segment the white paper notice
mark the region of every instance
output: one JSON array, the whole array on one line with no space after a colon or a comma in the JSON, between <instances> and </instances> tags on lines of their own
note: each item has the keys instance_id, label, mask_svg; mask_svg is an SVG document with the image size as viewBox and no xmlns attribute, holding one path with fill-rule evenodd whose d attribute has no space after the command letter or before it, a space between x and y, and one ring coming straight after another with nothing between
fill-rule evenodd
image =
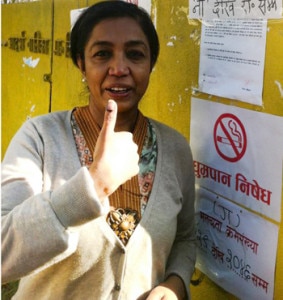
<instances>
[{"instance_id":1,"label":"white paper notice","mask_svg":"<svg viewBox=\"0 0 283 300\"><path fill-rule=\"evenodd\" d=\"M282 17L282 0L189 0L189 17L192 19L203 19L207 20L211 19L230 19L237 18L260 19L277 19Z\"/></svg>"},{"instance_id":2,"label":"white paper notice","mask_svg":"<svg viewBox=\"0 0 283 300\"><path fill-rule=\"evenodd\" d=\"M141 7L147 11L150 16L151 12L151 0L123 0L126 2L134 4L139 6L140 7Z\"/></svg>"},{"instance_id":3,"label":"white paper notice","mask_svg":"<svg viewBox=\"0 0 283 300\"><path fill-rule=\"evenodd\" d=\"M275 220L280 222L281 214L282 165L283 157L283 117L275 116L199 99L192 98L190 142L194 159L196 183L240 204Z\"/></svg>"},{"instance_id":4,"label":"white paper notice","mask_svg":"<svg viewBox=\"0 0 283 300\"><path fill-rule=\"evenodd\" d=\"M278 226L261 218L238 206L204 189L199 189L196 194L196 222L198 246L196 267L204 273L217 284L240 299L272 300L274 291L274 277L276 258L278 239Z\"/></svg>"},{"instance_id":5,"label":"white paper notice","mask_svg":"<svg viewBox=\"0 0 283 300\"><path fill-rule=\"evenodd\" d=\"M202 23L199 76L199 88L202 92L214 95L233 99L258 105L262 105L262 94L265 56L266 38L266 32L267 24L266 20L215 20Z\"/></svg>"},{"instance_id":6,"label":"white paper notice","mask_svg":"<svg viewBox=\"0 0 283 300\"><path fill-rule=\"evenodd\" d=\"M132 3L133 4L137 5L147 11L150 16L151 12L151 0L124 0L124 2ZM73 27L78 18L82 12L88 8L89 7L83 7L85 8L75 9L70 11L71 28Z\"/></svg>"},{"instance_id":7,"label":"white paper notice","mask_svg":"<svg viewBox=\"0 0 283 300\"><path fill-rule=\"evenodd\" d=\"M83 7L85 8L75 9L70 11L70 18L71 28L73 28L73 27L81 14L87 9L87 7Z\"/></svg>"}]
</instances>

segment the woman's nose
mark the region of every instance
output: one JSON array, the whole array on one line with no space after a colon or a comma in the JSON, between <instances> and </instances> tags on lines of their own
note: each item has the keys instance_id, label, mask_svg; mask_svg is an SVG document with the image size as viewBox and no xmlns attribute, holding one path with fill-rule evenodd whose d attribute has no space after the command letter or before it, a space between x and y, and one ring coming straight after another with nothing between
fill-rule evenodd
<instances>
[{"instance_id":1,"label":"woman's nose","mask_svg":"<svg viewBox=\"0 0 283 300\"><path fill-rule=\"evenodd\" d=\"M130 73L128 64L127 63L127 59L122 55L118 55L113 57L110 63L109 70L109 75L114 76L121 77L129 74Z\"/></svg>"}]
</instances>

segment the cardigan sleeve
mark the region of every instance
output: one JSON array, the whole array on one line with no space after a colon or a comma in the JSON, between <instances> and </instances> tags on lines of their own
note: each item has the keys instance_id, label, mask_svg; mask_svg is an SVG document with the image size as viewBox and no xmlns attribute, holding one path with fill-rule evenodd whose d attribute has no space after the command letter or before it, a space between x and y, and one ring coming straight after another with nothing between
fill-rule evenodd
<instances>
[{"instance_id":1,"label":"cardigan sleeve","mask_svg":"<svg viewBox=\"0 0 283 300\"><path fill-rule=\"evenodd\" d=\"M183 280L187 293L187 299L190 299L190 280L194 271L196 256L195 222L195 212L194 208L195 198L195 181L192 154L190 148L184 138L182 143L177 143L180 147L175 146L174 153L178 153L175 166L182 192L182 208L178 216L176 236L167 262L166 271L166 278L173 274L178 275Z\"/></svg>"},{"instance_id":2,"label":"cardigan sleeve","mask_svg":"<svg viewBox=\"0 0 283 300\"><path fill-rule=\"evenodd\" d=\"M2 266L2 283L15 280L53 264L71 255L76 249L78 241L78 234L76 227L104 214L110 208L108 203L100 203L96 194L93 183L88 171L84 166L80 168L66 180L62 180L60 174L64 174L64 170L57 170L53 173L45 174L45 169L51 170L55 168L46 168L44 164L53 163L45 157L52 156L51 150L46 147L44 138L33 121L27 121L18 132L12 140L5 155L2 165ZM45 177L50 177L50 182L55 182L53 190L45 190L43 181Z\"/></svg>"}]
</instances>

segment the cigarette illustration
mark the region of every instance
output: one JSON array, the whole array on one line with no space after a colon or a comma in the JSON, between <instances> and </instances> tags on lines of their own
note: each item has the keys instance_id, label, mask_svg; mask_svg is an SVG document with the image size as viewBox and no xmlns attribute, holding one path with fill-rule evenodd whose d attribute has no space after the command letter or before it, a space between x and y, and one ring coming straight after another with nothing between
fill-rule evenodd
<instances>
[{"instance_id":1,"label":"cigarette illustration","mask_svg":"<svg viewBox=\"0 0 283 300\"><path fill-rule=\"evenodd\" d=\"M234 138L228 139L227 137L219 136L219 135L216 137L217 141L222 143L225 144L231 145L231 141L237 148L241 148L243 147L242 142L242 136L239 130L238 129L236 122L235 122L232 120L231 119L228 123L229 130L228 128L226 128L229 133L234 136Z\"/></svg>"}]
</instances>

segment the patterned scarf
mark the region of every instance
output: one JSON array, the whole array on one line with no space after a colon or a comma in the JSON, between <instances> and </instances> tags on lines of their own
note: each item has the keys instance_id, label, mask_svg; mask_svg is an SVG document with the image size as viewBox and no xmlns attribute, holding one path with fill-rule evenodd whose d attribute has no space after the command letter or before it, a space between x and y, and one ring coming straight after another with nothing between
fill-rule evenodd
<instances>
[{"instance_id":1,"label":"patterned scarf","mask_svg":"<svg viewBox=\"0 0 283 300\"><path fill-rule=\"evenodd\" d=\"M138 179L138 174L123 184L109 197L110 205L116 208L130 208L137 211L140 217L141 205L141 194ZM77 123L84 136L87 146L92 154L94 151L96 143L99 133L101 129L95 121L92 116L89 107L90 106L78 107L74 112L74 116ZM138 152L140 156L142 151L147 132L148 120L143 116L141 112L138 112L138 116L133 133L133 138L134 142L138 145Z\"/></svg>"}]
</instances>

